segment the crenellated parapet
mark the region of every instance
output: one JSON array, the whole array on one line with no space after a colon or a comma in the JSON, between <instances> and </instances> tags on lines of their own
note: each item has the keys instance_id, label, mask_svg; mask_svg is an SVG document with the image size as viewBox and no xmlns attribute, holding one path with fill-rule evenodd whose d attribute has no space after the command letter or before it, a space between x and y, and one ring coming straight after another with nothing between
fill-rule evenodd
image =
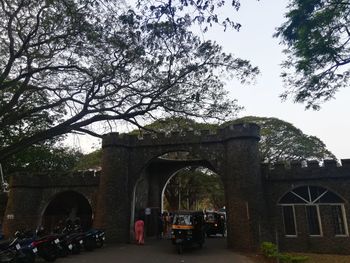
<instances>
[{"instance_id":1,"label":"crenellated parapet","mask_svg":"<svg viewBox=\"0 0 350 263\"><path fill-rule=\"evenodd\" d=\"M322 165L317 161L312 161L302 162L298 161L287 163L278 163L271 166L265 165L267 164L262 164L262 172L264 179L269 181L290 180L309 180L327 178L344 178L346 177L350 178L350 159L342 159L340 163L335 160L324 160Z\"/></svg>"},{"instance_id":2,"label":"crenellated parapet","mask_svg":"<svg viewBox=\"0 0 350 263\"><path fill-rule=\"evenodd\" d=\"M90 171L80 171L82 172L77 172L65 174L31 174L17 173L10 176L10 188L23 187L39 188L54 187L62 187L67 186L71 187L78 186L98 186L99 184L100 172Z\"/></svg>"},{"instance_id":3,"label":"crenellated parapet","mask_svg":"<svg viewBox=\"0 0 350 263\"><path fill-rule=\"evenodd\" d=\"M174 132L168 134L164 133L146 133L141 136L136 135L113 133L106 134L103 138L102 147L116 146L133 147L144 146L169 145L199 143L207 143L224 141L236 138L252 138L260 139L260 128L258 125L251 123L246 123L242 124L238 124L230 125L224 128L213 131L205 130L196 131Z\"/></svg>"}]
</instances>

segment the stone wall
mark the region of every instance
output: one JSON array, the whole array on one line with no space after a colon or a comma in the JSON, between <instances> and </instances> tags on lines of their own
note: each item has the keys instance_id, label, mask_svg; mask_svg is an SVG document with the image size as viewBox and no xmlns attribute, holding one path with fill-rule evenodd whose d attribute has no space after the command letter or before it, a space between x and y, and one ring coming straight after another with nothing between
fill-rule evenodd
<instances>
[{"instance_id":1,"label":"stone wall","mask_svg":"<svg viewBox=\"0 0 350 263\"><path fill-rule=\"evenodd\" d=\"M319 166L318 162L306 162L308 163L294 162L286 166L282 164L269 168L264 166L262 170L264 181L265 197L268 203L268 210L272 235L270 240L278 243L281 250L290 251L294 251L324 253L335 253L350 254L350 238L347 236L343 237L335 236L334 234L330 208L326 206L320 206L320 211L323 234L321 237L309 237L306 217L305 206L295 206L295 210L297 227L297 237L286 237L284 234L284 228L282 214L282 208L278 204L281 197L288 192L299 186L317 186L325 188L336 194L345 201L344 205L346 214L348 228L350 229L350 207L349 203L350 199L350 159L345 159L339 164L334 160L325 160L323 166Z\"/></svg>"},{"instance_id":2,"label":"stone wall","mask_svg":"<svg viewBox=\"0 0 350 263\"><path fill-rule=\"evenodd\" d=\"M99 175L92 172L84 172L86 173L59 175L52 175L42 174L38 175L16 174L10 177L10 190L8 194L8 200L3 221L3 231L6 237L12 236L15 231L22 230L36 229L41 223L42 216L49 202L54 198L56 194L66 191L74 191L84 196L90 204L93 212L96 210L96 200L99 182Z\"/></svg>"},{"instance_id":3,"label":"stone wall","mask_svg":"<svg viewBox=\"0 0 350 263\"><path fill-rule=\"evenodd\" d=\"M253 124L230 125L214 133L207 131L165 134L153 136L147 134L140 138L136 136L122 135L114 133L106 135L103 140L102 173L96 174L91 172L72 175L29 175L19 174L11 177L10 190L3 224L4 232L8 236L18 229L36 228L40 224L41 218L48 204L59 193L66 191L75 191L87 199L93 211L95 227L106 229L108 241L128 242L132 239L133 221L139 212L141 215L146 207L151 208L153 214L147 219L148 234L152 235L156 232L152 222L156 222L161 205L161 192L169 178L178 170L188 166L195 165L207 167L217 173L223 181L225 193L228 225L228 247L240 250L256 250L261 242L265 240L277 242L281 250L327 253L339 253L350 254L350 237L335 237L332 230L332 222L329 208L321 206L323 237L312 237L308 235L306 214L303 206L296 207L297 225L297 237L285 237L281 207L277 204L283 195L299 186L319 186L330 190L343 199L349 230L350 210L350 159L342 160L340 165L332 160L326 160L321 167L317 162L277 164L273 167L260 165L258 151L259 127ZM157 158L169 152L187 152L198 159L169 161Z\"/></svg>"}]
</instances>

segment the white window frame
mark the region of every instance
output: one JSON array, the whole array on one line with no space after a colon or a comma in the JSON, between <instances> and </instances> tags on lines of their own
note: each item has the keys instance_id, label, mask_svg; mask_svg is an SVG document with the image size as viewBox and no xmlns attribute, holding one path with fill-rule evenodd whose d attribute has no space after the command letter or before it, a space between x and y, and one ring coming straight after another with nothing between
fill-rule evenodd
<instances>
[{"instance_id":1,"label":"white window frame","mask_svg":"<svg viewBox=\"0 0 350 263\"><path fill-rule=\"evenodd\" d=\"M321 218L320 213L319 205L317 204L305 204L305 209L306 217L308 225L308 229L309 227L309 224L307 214L307 207L315 206L316 208L316 212L319 226L320 232L320 234L319 235L315 235L309 234L310 237L323 237L323 233L322 222ZM310 229L307 230L311 231L310 230Z\"/></svg>"},{"instance_id":2,"label":"white window frame","mask_svg":"<svg viewBox=\"0 0 350 263\"><path fill-rule=\"evenodd\" d=\"M312 235L309 233L309 237L324 237L323 231L323 227L321 215L320 210L320 206L334 206L336 205L341 207L341 210L345 233L346 234L334 234L335 237L349 237L349 227L348 225L346 211L344 202L337 203L333 202L329 203L317 203L321 198L329 192L336 195L340 200L338 201L345 201L341 197L327 189L321 186L304 185L306 186L300 186L295 188L289 192L298 198L305 203L296 202L298 203L280 203L281 201L277 204L280 206L293 206L294 221L295 225L296 235L285 235L285 237L297 237L297 223L296 219L295 206L305 206L305 211L308 227L309 223L307 213L307 206L316 206L316 213L319 226L320 234L316 235ZM315 187L321 188L325 189L313 200L312 199L310 187ZM300 187L307 187L307 197L303 197L294 191L296 189ZM285 230L285 226L284 217L282 213L283 218L284 232ZM309 231L310 233L310 228Z\"/></svg>"},{"instance_id":3,"label":"white window frame","mask_svg":"<svg viewBox=\"0 0 350 263\"><path fill-rule=\"evenodd\" d=\"M286 206L291 206L292 208L293 213L293 217L295 229L295 235L288 235L286 234L283 236L287 237L294 238L298 237L298 231L296 217L295 209L295 205L293 204L283 204L279 205L282 207L282 213L284 229L284 233L286 233L286 229L284 216L284 212L283 207Z\"/></svg>"},{"instance_id":4,"label":"white window frame","mask_svg":"<svg viewBox=\"0 0 350 263\"><path fill-rule=\"evenodd\" d=\"M335 237L348 237L349 235L348 225L347 220L345 208L344 204L340 203L341 204L331 204L331 206L340 206L341 208L342 215L343 221L344 226L345 234L335 234Z\"/></svg>"}]
</instances>

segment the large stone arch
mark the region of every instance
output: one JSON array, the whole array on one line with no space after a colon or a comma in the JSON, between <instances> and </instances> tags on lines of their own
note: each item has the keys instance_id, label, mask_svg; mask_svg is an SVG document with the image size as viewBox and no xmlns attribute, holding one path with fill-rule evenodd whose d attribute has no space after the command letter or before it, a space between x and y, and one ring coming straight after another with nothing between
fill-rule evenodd
<instances>
[{"instance_id":1,"label":"large stone arch","mask_svg":"<svg viewBox=\"0 0 350 263\"><path fill-rule=\"evenodd\" d=\"M260 168L258 151L259 127L254 124L241 124L230 126L220 130L215 134L211 134L207 131L203 131L199 134L190 133L182 134L175 133L168 137L162 134L153 139L149 134L140 139L135 136L119 135L114 133L106 135L103 139L102 171L99 189L98 210L96 215L95 226L107 229L110 239L119 242L128 242L130 238L131 203L134 187L141 173L151 160L167 152L185 151L198 154L205 161L211 164L215 171L221 175L225 189L228 226L228 247L240 249L256 249L260 240L259 236L264 208L261 185Z\"/></svg>"},{"instance_id":2,"label":"large stone arch","mask_svg":"<svg viewBox=\"0 0 350 263\"><path fill-rule=\"evenodd\" d=\"M187 161L175 161L175 165L176 163L179 164L175 166L174 169L169 170L165 175L160 182L160 186L161 192L160 198L164 196L164 192L166 189L167 185L173 177L177 175L179 171L180 171L185 168L190 167L201 167L206 168L216 173L216 170L208 163L204 161L200 160L189 160ZM162 211L164 210L163 207L162 200L160 200L160 206ZM156 166L157 170L159 166ZM158 196L160 195L157 192ZM171 162L172 161L168 162L171 163Z\"/></svg>"},{"instance_id":3,"label":"large stone arch","mask_svg":"<svg viewBox=\"0 0 350 263\"><path fill-rule=\"evenodd\" d=\"M173 160L157 158L148 163L148 164L142 172L134 186L133 195L131 201L131 208L130 231L132 237L134 219L140 215L146 219L147 231L147 235L156 235L157 231L158 217L162 209L162 201L163 191L167 183L172 176L182 169L190 166L192 167L197 166L205 167L211 170L214 170L212 166L206 161L197 159L195 160ZM143 210L147 207L152 209L152 214L145 217Z\"/></svg>"}]
</instances>

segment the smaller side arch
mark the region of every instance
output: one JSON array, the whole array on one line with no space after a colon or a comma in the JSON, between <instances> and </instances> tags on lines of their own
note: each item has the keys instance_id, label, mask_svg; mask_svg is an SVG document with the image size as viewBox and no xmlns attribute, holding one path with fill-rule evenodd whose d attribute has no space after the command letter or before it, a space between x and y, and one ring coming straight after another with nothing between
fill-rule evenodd
<instances>
[{"instance_id":1,"label":"smaller side arch","mask_svg":"<svg viewBox=\"0 0 350 263\"><path fill-rule=\"evenodd\" d=\"M52 231L54 228L59 226L62 227L66 220L79 220L83 229L89 229L92 225L93 216L91 204L84 194L73 190L66 190L55 194L50 199L47 203L41 214L41 220L40 225L42 225L46 231Z\"/></svg>"}]
</instances>

